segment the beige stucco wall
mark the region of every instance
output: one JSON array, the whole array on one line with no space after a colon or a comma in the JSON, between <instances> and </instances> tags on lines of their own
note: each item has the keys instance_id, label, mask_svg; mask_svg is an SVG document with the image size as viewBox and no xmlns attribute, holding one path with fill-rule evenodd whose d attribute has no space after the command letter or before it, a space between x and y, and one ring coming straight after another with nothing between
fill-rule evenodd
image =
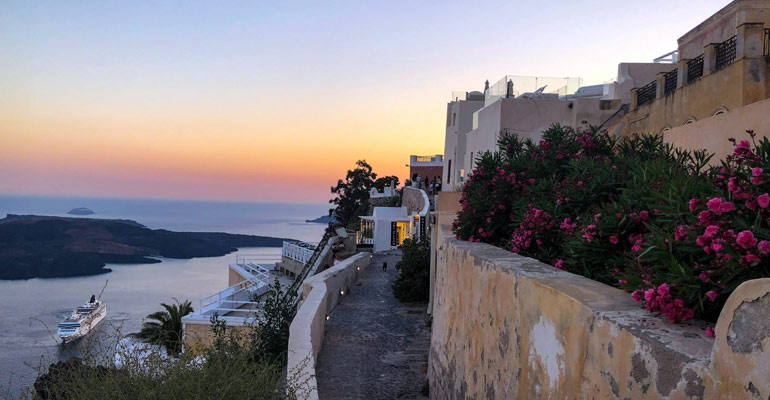
<instances>
[{"instance_id":1,"label":"beige stucco wall","mask_svg":"<svg viewBox=\"0 0 770 400\"><path fill-rule=\"evenodd\" d=\"M569 101L517 98L503 98L478 111L478 127L467 133L466 154L464 164L466 168L466 175L474 168L475 164L474 160L481 154L487 151L496 151L500 133L505 132L513 133L524 139L530 139L536 142L542 138L542 132L555 123L579 129L588 129L590 125L598 126L615 113L616 109L600 110L600 99L594 99L586 98Z\"/></svg>"},{"instance_id":2,"label":"beige stucco wall","mask_svg":"<svg viewBox=\"0 0 770 400\"><path fill-rule=\"evenodd\" d=\"M703 53L703 48L710 43L721 43L728 39L736 34L736 27L747 22L763 22L770 27L770 2L763 0L735 0L678 39L678 48L681 59L691 59Z\"/></svg>"},{"instance_id":3,"label":"beige stucco wall","mask_svg":"<svg viewBox=\"0 0 770 400\"><path fill-rule=\"evenodd\" d=\"M214 340L214 336L211 324L207 321L197 321L193 322L184 322L184 336L185 352L191 352L194 354L200 354L206 348L212 345ZM236 337L245 340L248 336L249 330L253 328L248 326L228 324L227 329L228 336L231 332Z\"/></svg>"},{"instance_id":4,"label":"beige stucco wall","mask_svg":"<svg viewBox=\"0 0 770 400\"><path fill-rule=\"evenodd\" d=\"M696 82L682 87L670 94L657 99L651 103L630 111L625 117L625 130L622 135L653 133L658 134L665 130L682 126L692 119L696 121L710 117L720 110L735 110L743 106L766 99L770 93L770 81L766 79L768 67L767 63L759 59L740 59L723 69L703 77ZM743 85L750 75L748 70L756 70L759 83Z\"/></svg>"},{"instance_id":5,"label":"beige stucco wall","mask_svg":"<svg viewBox=\"0 0 770 400\"><path fill-rule=\"evenodd\" d=\"M415 213L419 213L425 215L429 207L429 201L424 190L410 187L404 187L403 189L402 206L407 208L407 215L411 215Z\"/></svg>"},{"instance_id":6,"label":"beige stucco wall","mask_svg":"<svg viewBox=\"0 0 770 400\"><path fill-rule=\"evenodd\" d=\"M500 399L527 398L657 399L662 398L767 398L770 394L770 358L764 349L770 350L770 279L751 281L739 287L729 300L716 326L716 340L705 337L701 322L675 325L645 311L625 292L485 244L464 242L445 237L439 246L435 286L429 372L431 399L492 398Z\"/></svg>"},{"instance_id":7,"label":"beige stucco wall","mask_svg":"<svg viewBox=\"0 0 770 400\"><path fill-rule=\"evenodd\" d=\"M323 343L326 316L330 314L344 295L340 292L348 293L357 280L359 275L369 266L371 259L371 253L358 253L335 266L304 281L302 290L303 296L296 314L290 326L287 368L288 375L307 383L308 387L312 388L305 398L309 400L318 399L317 386L315 378L315 361Z\"/></svg>"},{"instance_id":8,"label":"beige stucco wall","mask_svg":"<svg viewBox=\"0 0 770 400\"><path fill-rule=\"evenodd\" d=\"M770 137L770 98L717 116L710 117L687 125L674 128L664 133L663 137L665 142L670 143L676 146L692 150L705 149L715 154L711 162L717 164L733 151L734 147L727 139L732 138L740 140L749 139L745 131L751 129L760 137Z\"/></svg>"}]
</instances>

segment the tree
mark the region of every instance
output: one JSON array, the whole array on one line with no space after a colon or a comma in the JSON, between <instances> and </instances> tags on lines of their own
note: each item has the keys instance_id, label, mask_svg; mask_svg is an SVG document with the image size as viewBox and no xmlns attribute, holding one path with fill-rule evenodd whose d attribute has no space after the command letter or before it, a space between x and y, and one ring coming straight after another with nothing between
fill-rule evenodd
<instances>
[{"instance_id":1,"label":"tree","mask_svg":"<svg viewBox=\"0 0 770 400\"><path fill-rule=\"evenodd\" d=\"M150 343L164 346L171 354L177 354L181 352L183 331L182 322L182 317L191 313L194 311L189 299L181 303L177 302L171 305L160 303L165 311L159 311L151 314L145 317L151 321L145 321L140 331L136 336Z\"/></svg>"},{"instance_id":2,"label":"tree","mask_svg":"<svg viewBox=\"0 0 770 400\"><path fill-rule=\"evenodd\" d=\"M267 292L259 301L262 314L258 317L256 326L251 333L251 348L254 361L273 363L278 362L282 365L286 360L286 353L288 346L289 328L296 311L295 300L297 295L296 291L285 292L277 278Z\"/></svg>"},{"instance_id":3,"label":"tree","mask_svg":"<svg viewBox=\"0 0 770 400\"><path fill-rule=\"evenodd\" d=\"M394 282L392 287L395 297L404 302L426 302L429 298L430 266L430 243L426 240L405 239L401 245L402 253L402 260L397 263L396 268L399 272L399 275Z\"/></svg>"},{"instance_id":4,"label":"tree","mask_svg":"<svg viewBox=\"0 0 770 400\"><path fill-rule=\"evenodd\" d=\"M379 191L383 191L384 187L393 185L394 189L399 185L399 178L396 176L387 176L381 177L376 179L373 183L373 187Z\"/></svg>"},{"instance_id":5,"label":"tree","mask_svg":"<svg viewBox=\"0 0 770 400\"><path fill-rule=\"evenodd\" d=\"M337 185L331 188L331 193L337 196L328 202L337 206L329 211L329 215L333 217L337 222L343 226L347 226L359 216L363 215L366 211L368 206L369 192L373 186L378 175L372 171L372 167L364 160L360 160L356 162L357 167L352 170L348 170L345 180L338 180Z\"/></svg>"}]
</instances>

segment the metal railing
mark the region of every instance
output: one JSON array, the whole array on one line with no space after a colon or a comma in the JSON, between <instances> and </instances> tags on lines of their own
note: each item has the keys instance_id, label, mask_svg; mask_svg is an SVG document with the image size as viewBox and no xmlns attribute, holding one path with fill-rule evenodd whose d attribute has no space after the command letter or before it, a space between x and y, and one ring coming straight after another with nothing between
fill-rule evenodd
<instances>
[{"instance_id":1,"label":"metal railing","mask_svg":"<svg viewBox=\"0 0 770 400\"><path fill-rule=\"evenodd\" d=\"M664 75L664 94L668 95L669 94L674 92L677 88L678 68L676 68Z\"/></svg>"},{"instance_id":2,"label":"metal railing","mask_svg":"<svg viewBox=\"0 0 770 400\"><path fill-rule=\"evenodd\" d=\"M689 84L694 82L699 79L703 76L704 68L704 57L702 54L697 57L687 62L687 83Z\"/></svg>"},{"instance_id":3,"label":"metal railing","mask_svg":"<svg viewBox=\"0 0 770 400\"><path fill-rule=\"evenodd\" d=\"M292 295L298 292L300 286L311 271L313 266L322 253L328 242L336 234L326 231L322 239L318 244L309 260L305 264L302 270L295 278L294 282L291 285L286 292L284 298L287 299ZM295 302L300 299L295 298Z\"/></svg>"},{"instance_id":4,"label":"metal railing","mask_svg":"<svg viewBox=\"0 0 770 400\"><path fill-rule=\"evenodd\" d=\"M762 53L766 56L770 56L770 28L765 28L764 31L764 53Z\"/></svg>"},{"instance_id":5,"label":"metal railing","mask_svg":"<svg viewBox=\"0 0 770 400\"><path fill-rule=\"evenodd\" d=\"M647 104L651 103L655 99L656 95L657 85L657 81L653 81L648 84L638 89L637 94L637 107Z\"/></svg>"},{"instance_id":6,"label":"metal railing","mask_svg":"<svg viewBox=\"0 0 770 400\"><path fill-rule=\"evenodd\" d=\"M738 37L734 36L722 43L716 45L716 62L715 69L719 70L725 67L735 61L736 57L736 48L737 38Z\"/></svg>"},{"instance_id":7,"label":"metal railing","mask_svg":"<svg viewBox=\"0 0 770 400\"><path fill-rule=\"evenodd\" d=\"M204 314L215 311L223 315L229 312L240 311L244 311L241 307L248 305L256 305L259 303L252 301L252 295L269 286L269 271L257 262L267 263L276 261L275 256L264 254L241 254L236 256L236 265L247 272L246 280L237 283L211 295L205 297L200 300L198 312Z\"/></svg>"},{"instance_id":8,"label":"metal railing","mask_svg":"<svg viewBox=\"0 0 770 400\"><path fill-rule=\"evenodd\" d=\"M311 244L299 242L300 243L288 242L283 242L283 245L281 255L304 264L311 258L315 250L315 246L311 245Z\"/></svg>"}]
</instances>

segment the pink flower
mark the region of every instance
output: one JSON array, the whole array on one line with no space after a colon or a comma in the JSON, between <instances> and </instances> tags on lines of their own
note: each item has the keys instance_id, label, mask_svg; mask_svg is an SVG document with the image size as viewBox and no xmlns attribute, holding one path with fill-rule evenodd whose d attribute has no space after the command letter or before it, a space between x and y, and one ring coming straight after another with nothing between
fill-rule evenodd
<instances>
[{"instance_id":1,"label":"pink flower","mask_svg":"<svg viewBox=\"0 0 770 400\"><path fill-rule=\"evenodd\" d=\"M758 167L757 168L753 168L751 169L753 177L758 177L762 175L763 171L763 169Z\"/></svg>"},{"instance_id":2,"label":"pink flower","mask_svg":"<svg viewBox=\"0 0 770 400\"><path fill-rule=\"evenodd\" d=\"M559 269L563 269L563 260L561 259L557 259L555 263L554 262L554 267L558 268Z\"/></svg>"},{"instance_id":3,"label":"pink flower","mask_svg":"<svg viewBox=\"0 0 770 400\"><path fill-rule=\"evenodd\" d=\"M764 255L770 254L770 241L764 240L763 240L758 243L758 247L761 254Z\"/></svg>"},{"instance_id":4,"label":"pink flower","mask_svg":"<svg viewBox=\"0 0 770 400\"><path fill-rule=\"evenodd\" d=\"M707 327L705 331L705 335L708 337L715 337L715 332L713 327Z\"/></svg>"},{"instance_id":5,"label":"pink flower","mask_svg":"<svg viewBox=\"0 0 770 400\"><path fill-rule=\"evenodd\" d=\"M708 237L708 238L712 237L718 233L719 227L715 225L708 225L704 232L704 236Z\"/></svg>"},{"instance_id":6,"label":"pink flower","mask_svg":"<svg viewBox=\"0 0 770 400\"><path fill-rule=\"evenodd\" d=\"M761 178L763 177L758 177L754 176L756 177L751 177L750 182L755 185L759 185L763 183L765 181Z\"/></svg>"},{"instance_id":7,"label":"pink flower","mask_svg":"<svg viewBox=\"0 0 770 400\"><path fill-rule=\"evenodd\" d=\"M705 282L709 282L710 280L710 278L707 272L706 271L702 271L699 276L700 279Z\"/></svg>"},{"instance_id":8,"label":"pink flower","mask_svg":"<svg viewBox=\"0 0 770 400\"><path fill-rule=\"evenodd\" d=\"M750 150L750 143L746 140L742 140L736 147L734 153L737 157L738 156L748 153Z\"/></svg>"},{"instance_id":9,"label":"pink flower","mask_svg":"<svg viewBox=\"0 0 770 400\"><path fill-rule=\"evenodd\" d=\"M707 202L707 206L710 211L715 212L719 212L720 210L721 205L722 201L720 198L712 198Z\"/></svg>"},{"instance_id":10,"label":"pink flower","mask_svg":"<svg viewBox=\"0 0 770 400\"><path fill-rule=\"evenodd\" d=\"M636 252L643 250L641 246L637 244L638 245L634 245L631 249L631 251Z\"/></svg>"},{"instance_id":11,"label":"pink flower","mask_svg":"<svg viewBox=\"0 0 770 400\"><path fill-rule=\"evenodd\" d=\"M660 296L664 296L668 294L669 292L669 285L668 287L667 283L663 283L658 287L657 291Z\"/></svg>"},{"instance_id":12,"label":"pink flower","mask_svg":"<svg viewBox=\"0 0 770 400\"><path fill-rule=\"evenodd\" d=\"M724 212L730 212L734 210L735 208L734 204L731 202L722 202L720 206L720 212L726 213Z\"/></svg>"},{"instance_id":13,"label":"pink flower","mask_svg":"<svg viewBox=\"0 0 770 400\"><path fill-rule=\"evenodd\" d=\"M645 301L649 302L653 300L656 295L654 289L649 289L644 292L644 297Z\"/></svg>"},{"instance_id":14,"label":"pink flower","mask_svg":"<svg viewBox=\"0 0 770 400\"><path fill-rule=\"evenodd\" d=\"M753 247L756 245L757 241L752 232L747 230L740 232L737 236L736 241L739 245L745 249L748 249Z\"/></svg>"},{"instance_id":15,"label":"pink flower","mask_svg":"<svg viewBox=\"0 0 770 400\"><path fill-rule=\"evenodd\" d=\"M638 289L633 292L632 291L631 297L637 302L639 302L642 298L641 291L642 293L641 289Z\"/></svg>"},{"instance_id":16,"label":"pink flower","mask_svg":"<svg viewBox=\"0 0 770 400\"><path fill-rule=\"evenodd\" d=\"M602 216L600 215L602 214L598 213L594 215L594 219L596 223L599 223L599 218Z\"/></svg>"},{"instance_id":17,"label":"pink flower","mask_svg":"<svg viewBox=\"0 0 770 400\"><path fill-rule=\"evenodd\" d=\"M768 193L764 193L757 198L758 205L762 208L768 208L769 205L770 207L770 196Z\"/></svg>"},{"instance_id":18,"label":"pink flower","mask_svg":"<svg viewBox=\"0 0 770 400\"><path fill-rule=\"evenodd\" d=\"M689 202L689 207L690 211L695 211L698 207L700 204L700 199L691 199Z\"/></svg>"},{"instance_id":19,"label":"pink flower","mask_svg":"<svg viewBox=\"0 0 770 400\"><path fill-rule=\"evenodd\" d=\"M710 299L709 300L713 302L714 301L718 298L719 295L714 291L710 291L706 292L706 296Z\"/></svg>"},{"instance_id":20,"label":"pink flower","mask_svg":"<svg viewBox=\"0 0 770 400\"><path fill-rule=\"evenodd\" d=\"M615 235L611 235L609 239L609 241L613 244L618 244L619 242L619 240L617 236Z\"/></svg>"}]
</instances>

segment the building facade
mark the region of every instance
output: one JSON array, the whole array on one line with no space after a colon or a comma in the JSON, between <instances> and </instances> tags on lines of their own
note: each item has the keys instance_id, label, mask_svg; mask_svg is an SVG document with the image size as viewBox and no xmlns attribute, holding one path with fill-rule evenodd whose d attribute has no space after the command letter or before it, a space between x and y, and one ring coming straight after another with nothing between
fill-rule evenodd
<instances>
[{"instance_id":1,"label":"building facade","mask_svg":"<svg viewBox=\"0 0 770 400\"><path fill-rule=\"evenodd\" d=\"M693 149L705 149L716 154L715 161L727 154L731 146L726 138L739 136L745 129L766 130L768 125L767 116L770 112L770 106L764 102L770 95L770 83L767 78L770 71L770 1L736 0L678 39L679 61L667 71L660 71L653 80L633 88L627 113L617 119L609 129L622 135L663 133L665 140L673 144ZM697 133L686 126L699 122ZM737 125L729 126L724 123L727 119L736 121ZM749 105L754 105L750 111L742 110ZM727 128L727 133L717 130Z\"/></svg>"},{"instance_id":2,"label":"building facade","mask_svg":"<svg viewBox=\"0 0 770 400\"><path fill-rule=\"evenodd\" d=\"M473 114L484 106L484 96L482 92L474 91L462 93L454 93L451 100L447 105L447 113L445 137L443 171L443 190L452 191L465 174L464 165L467 133L473 129Z\"/></svg>"},{"instance_id":3,"label":"building facade","mask_svg":"<svg viewBox=\"0 0 770 400\"><path fill-rule=\"evenodd\" d=\"M409 165L410 170L409 174L410 180L417 176L421 177L423 183L426 183L426 179L430 182L439 181L440 183L443 170L443 155L427 156L411 155Z\"/></svg>"}]
</instances>

